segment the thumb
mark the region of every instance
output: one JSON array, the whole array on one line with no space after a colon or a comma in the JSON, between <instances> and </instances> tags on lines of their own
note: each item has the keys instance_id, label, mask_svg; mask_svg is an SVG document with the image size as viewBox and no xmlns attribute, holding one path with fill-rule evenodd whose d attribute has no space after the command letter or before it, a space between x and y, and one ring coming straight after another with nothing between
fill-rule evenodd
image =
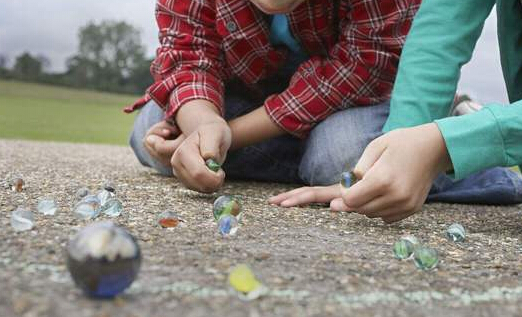
<instances>
[{"instance_id":1,"label":"thumb","mask_svg":"<svg viewBox=\"0 0 522 317\"><path fill-rule=\"evenodd\" d=\"M205 160L211 158L221 162L221 153L220 149L221 138L219 133L211 133L214 131L202 130L198 132L199 136L199 145L201 157Z\"/></svg>"},{"instance_id":2,"label":"thumb","mask_svg":"<svg viewBox=\"0 0 522 317\"><path fill-rule=\"evenodd\" d=\"M358 179L362 179L367 172L375 163L380 157L386 148L387 146L387 135L383 135L369 143L359 160L355 167L353 171L355 175L356 175Z\"/></svg>"}]
</instances>

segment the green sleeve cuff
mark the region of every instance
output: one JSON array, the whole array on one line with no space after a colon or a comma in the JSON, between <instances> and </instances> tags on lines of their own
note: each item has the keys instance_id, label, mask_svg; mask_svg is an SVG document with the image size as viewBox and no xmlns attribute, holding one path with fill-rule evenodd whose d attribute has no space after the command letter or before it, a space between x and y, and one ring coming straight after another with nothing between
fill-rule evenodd
<instances>
[{"instance_id":1,"label":"green sleeve cuff","mask_svg":"<svg viewBox=\"0 0 522 317\"><path fill-rule=\"evenodd\" d=\"M445 141L447 149L453 165L455 179L461 179L473 173L495 166L507 166L504 144L501 131L498 122L491 109L486 107L482 110L471 114L455 117L449 117L435 121Z\"/></svg>"}]
</instances>

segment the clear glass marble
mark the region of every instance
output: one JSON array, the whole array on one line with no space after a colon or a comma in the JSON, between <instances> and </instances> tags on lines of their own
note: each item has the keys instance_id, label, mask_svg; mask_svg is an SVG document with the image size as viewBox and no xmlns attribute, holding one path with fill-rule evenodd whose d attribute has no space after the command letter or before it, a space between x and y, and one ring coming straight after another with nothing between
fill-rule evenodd
<instances>
[{"instance_id":1,"label":"clear glass marble","mask_svg":"<svg viewBox=\"0 0 522 317\"><path fill-rule=\"evenodd\" d=\"M55 201L55 200L48 198L42 198L41 200L40 198L37 208L38 212L43 214L46 215L51 215L49 216L55 215L55 214L58 209L58 207Z\"/></svg>"},{"instance_id":2,"label":"clear glass marble","mask_svg":"<svg viewBox=\"0 0 522 317\"><path fill-rule=\"evenodd\" d=\"M34 216L32 212L22 207L18 208L12 212L10 222L11 220L11 225L14 230L19 232L22 231L26 231L31 230L34 226Z\"/></svg>"},{"instance_id":3,"label":"clear glass marble","mask_svg":"<svg viewBox=\"0 0 522 317\"><path fill-rule=\"evenodd\" d=\"M97 217L100 213L101 202L97 196L93 195L89 195L85 197L79 202L78 202L74 208L73 212L77 218L85 220L93 219Z\"/></svg>"},{"instance_id":4,"label":"clear glass marble","mask_svg":"<svg viewBox=\"0 0 522 317\"><path fill-rule=\"evenodd\" d=\"M461 242L465 240L466 236L466 232L464 228L461 224L458 223L454 223L447 228L446 232L446 236L450 241L457 242Z\"/></svg>"},{"instance_id":5,"label":"clear glass marble","mask_svg":"<svg viewBox=\"0 0 522 317\"><path fill-rule=\"evenodd\" d=\"M123 206L122 202L118 199L116 198L110 198L100 207L100 211L101 213L110 217L116 217L120 216L123 210Z\"/></svg>"}]
</instances>

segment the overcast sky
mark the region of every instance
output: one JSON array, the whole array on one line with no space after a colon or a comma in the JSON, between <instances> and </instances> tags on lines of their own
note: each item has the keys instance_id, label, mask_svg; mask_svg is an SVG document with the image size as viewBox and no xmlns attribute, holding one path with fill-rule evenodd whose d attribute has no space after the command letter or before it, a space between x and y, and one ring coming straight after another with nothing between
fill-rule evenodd
<instances>
[{"instance_id":1,"label":"overcast sky","mask_svg":"<svg viewBox=\"0 0 522 317\"><path fill-rule=\"evenodd\" d=\"M142 32L142 39L147 48L148 55L153 56L157 41L157 33L154 18L154 0L97 0L83 1L61 0L0 0L0 54L6 54L12 62L17 55L24 51L45 55L50 59L52 70L59 71L65 69L65 59L76 53L78 28L90 21L98 22L104 19L124 20L138 27ZM472 61L463 68L460 86L462 91L468 92L483 102L505 102L507 99L501 73L496 34L496 20L494 15L486 22L486 26L478 45Z\"/></svg>"}]
</instances>

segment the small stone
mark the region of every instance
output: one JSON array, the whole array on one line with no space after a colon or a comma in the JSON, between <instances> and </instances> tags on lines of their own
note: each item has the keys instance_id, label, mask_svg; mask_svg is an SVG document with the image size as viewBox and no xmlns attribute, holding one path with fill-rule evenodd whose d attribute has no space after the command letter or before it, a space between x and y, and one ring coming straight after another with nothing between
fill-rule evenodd
<instances>
[{"instance_id":1,"label":"small stone","mask_svg":"<svg viewBox=\"0 0 522 317\"><path fill-rule=\"evenodd\" d=\"M12 191L15 192L22 192L25 184L24 180L21 178L13 178L9 183L9 185Z\"/></svg>"},{"instance_id":2,"label":"small stone","mask_svg":"<svg viewBox=\"0 0 522 317\"><path fill-rule=\"evenodd\" d=\"M80 288L89 296L100 298L111 298L122 292L133 283L138 273L141 263L141 254L140 249L134 237L125 230L115 225L111 222L98 222L83 229L69 241L67 248L67 266L76 285Z\"/></svg>"},{"instance_id":3,"label":"small stone","mask_svg":"<svg viewBox=\"0 0 522 317\"><path fill-rule=\"evenodd\" d=\"M104 183L103 188L108 191L112 193L115 193L116 189L116 187L113 182L108 181Z\"/></svg>"},{"instance_id":4,"label":"small stone","mask_svg":"<svg viewBox=\"0 0 522 317\"><path fill-rule=\"evenodd\" d=\"M465 240L466 234L464 227L460 224L458 223L454 223L447 228L446 232L446 236L450 241L457 242L461 242Z\"/></svg>"},{"instance_id":5,"label":"small stone","mask_svg":"<svg viewBox=\"0 0 522 317\"><path fill-rule=\"evenodd\" d=\"M43 214L45 215L49 215L51 216L55 214L58 209L56 202L52 199L46 198L44 198L39 201L37 208L38 212Z\"/></svg>"},{"instance_id":6,"label":"small stone","mask_svg":"<svg viewBox=\"0 0 522 317\"><path fill-rule=\"evenodd\" d=\"M112 217L116 217L120 216L123 210L123 205L121 201L119 199L115 198L110 198L110 199L106 201L106 203L101 206L100 211L102 213L108 216Z\"/></svg>"},{"instance_id":7,"label":"small stone","mask_svg":"<svg viewBox=\"0 0 522 317\"><path fill-rule=\"evenodd\" d=\"M218 163L213 159L207 159L205 163L206 163L207 167L214 172L218 172L221 168L221 165Z\"/></svg>"},{"instance_id":8,"label":"small stone","mask_svg":"<svg viewBox=\"0 0 522 317\"><path fill-rule=\"evenodd\" d=\"M352 170L348 172L343 172L341 175L341 184L344 188L348 188L352 186L358 181L357 177Z\"/></svg>"},{"instance_id":9,"label":"small stone","mask_svg":"<svg viewBox=\"0 0 522 317\"><path fill-rule=\"evenodd\" d=\"M90 192L88 188L84 187L80 188L79 188L75 194L75 197L76 201L79 201L90 194Z\"/></svg>"},{"instance_id":10,"label":"small stone","mask_svg":"<svg viewBox=\"0 0 522 317\"><path fill-rule=\"evenodd\" d=\"M268 289L259 281L257 279L249 267L245 264L239 264L232 269L230 273L228 278L229 282L233 289L240 293L242 295L242 299L251 300L255 299L267 293Z\"/></svg>"},{"instance_id":11,"label":"small stone","mask_svg":"<svg viewBox=\"0 0 522 317\"><path fill-rule=\"evenodd\" d=\"M18 208L12 212L11 217L11 224L12 228L16 231L26 231L31 230L34 226L34 217L32 212L22 207Z\"/></svg>"},{"instance_id":12,"label":"small stone","mask_svg":"<svg viewBox=\"0 0 522 317\"><path fill-rule=\"evenodd\" d=\"M228 215L232 215L239 218L241 213L241 207L238 201L234 196L224 195L219 197L214 201L213 208L213 213L216 220L219 220L221 216Z\"/></svg>"},{"instance_id":13,"label":"small stone","mask_svg":"<svg viewBox=\"0 0 522 317\"><path fill-rule=\"evenodd\" d=\"M219 219L218 224L218 229L221 234L226 237L229 236L234 236L236 233L238 229L238 222L236 218L232 215L224 215Z\"/></svg>"},{"instance_id":14,"label":"small stone","mask_svg":"<svg viewBox=\"0 0 522 317\"><path fill-rule=\"evenodd\" d=\"M73 212L77 218L85 220L93 219L97 217L100 213L100 209L101 205L100 201L98 197L94 195L88 195L79 202L76 205Z\"/></svg>"},{"instance_id":15,"label":"small stone","mask_svg":"<svg viewBox=\"0 0 522 317\"><path fill-rule=\"evenodd\" d=\"M438 262L438 254L436 250L429 247L425 247L419 246L414 249L414 261L416 266L420 269L425 270L429 270L433 269L437 266Z\"/></svg>"},{"instance_id":16,"label":"small stone","mask_svg":"<svg viewBox=\"0 0 522 317\"><path fill-rule=\"evenodd\" d=\"M178 216L175 212L169 211L164 211L159 215L158 219L158 223L161 227L166 228L171 228L176 227L182 222L184 222L184 220Z\"/></svg>"},{"instance_id":17,"label":"small stone","mask_svg":"<svg viewBox=\"0 0 522 317\"><path fill-rule=\"evenodd\" d=\"M101 206L105 205L109 199L114 198L115 196L115 194L105 189L96 194L100 202Z\"/></svg>"}]
</instances>

